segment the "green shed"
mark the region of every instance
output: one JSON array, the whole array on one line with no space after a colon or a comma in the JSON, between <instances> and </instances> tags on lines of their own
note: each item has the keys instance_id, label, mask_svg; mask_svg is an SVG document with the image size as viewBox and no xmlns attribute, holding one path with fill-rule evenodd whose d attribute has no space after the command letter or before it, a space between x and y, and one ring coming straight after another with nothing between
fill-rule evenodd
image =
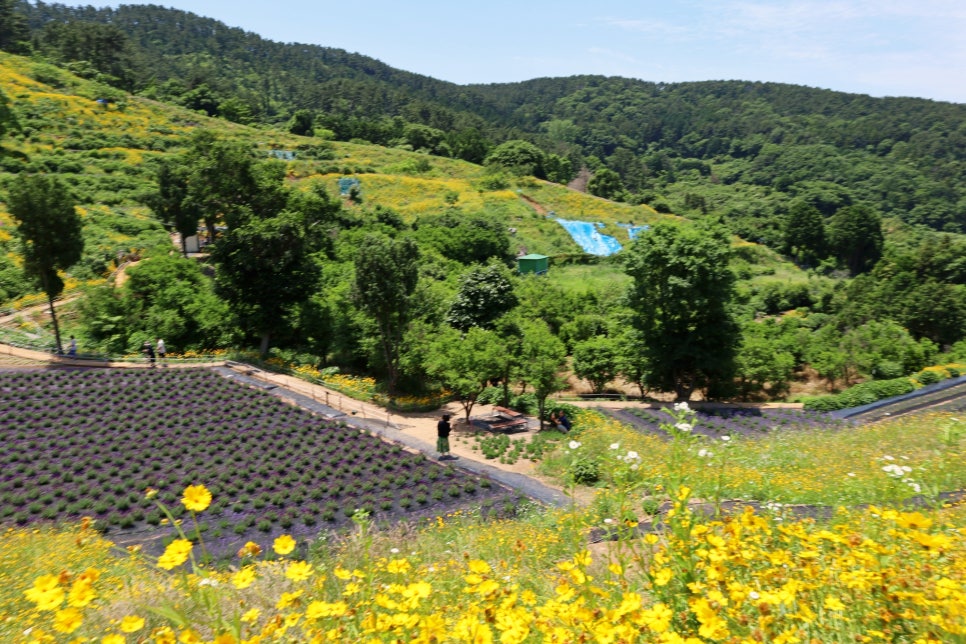
<instances>
[{"instance_id":1,"label":"green shed","mask_svg":"<svg viewBox=\"0 0 966 644\"><path fill-rule=\"evenodd\" d=\"M523 274L528 273L543 274L548 271L548 265L549 257L544 255L530 253L517 258L518 262L518 273Z\"/></svg>"}]
</instances>

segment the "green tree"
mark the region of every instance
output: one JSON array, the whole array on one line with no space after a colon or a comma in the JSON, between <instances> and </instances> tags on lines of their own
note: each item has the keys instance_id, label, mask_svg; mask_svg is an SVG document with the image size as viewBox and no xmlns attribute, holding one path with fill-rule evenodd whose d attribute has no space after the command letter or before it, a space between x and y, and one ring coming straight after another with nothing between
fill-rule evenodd
<instances>
[{"instance_id":1,"label":"green tree","mask_svg":"<svg viewBox=\"0 0 966 644\"><path fill-rule=\"evenodd\" d=\"M467 424L477 399L487 386L490 379L499 376L504 363L505 347L501 339L495 332L477 327L470 328L465 334L453 329L444 327L430 347L429 354L425 360L425 369L430 376L436 378L451 390L457 397L464 411Z\"/></svg>"},{"instance_id":2,"label":"green tree","mask_svg":"<svg viewBox=\"0 0 966 644\"><path fill-rule=\"evenodd\" d=\"M288 131L293 134L310 137L314 135L314 114L309 110L305 109L301 109L294 112L288 124Z\"/></svg>"},{"instance_id":3,"label":"green tree","mask_svg":"<svg viewBox=\"0 0 966 644\"><path fill-rule=\"evenodd\" d=\"M17 11L17 0L0 0L0 50L15 54L26 54L29 50L30 35L26 17L21 13Z\"/></svg>"},{"instance_id":4,"label":"green tree","mask_svg":"<svg viewBox=\"0 0 966 644\"><path fill-rule=\"evenodd\" d=\"M627 325L616 338L617 362L617 373L628 382L637 386L642 399L646 396L648 388L647 381L647 376L649 372L649 365L647 355L643 350L644 343L642 333L632 325Z\"/></svg>"},{"instance_id":5,"label":"green tree","mask_svg":"<svg viewBox=\"0 0 966 644\"><path fill-rule=\"evenodd\" d=\"M826 256L826 240L824 219L820 211L815 207L803 201L796 203L791 207L783 229L783 237L784 251L795 259L798 263L813 266L820 260Z\"/></svg>"},{"instance_id":6,"label":"green tree","mask_svg":"<svg viewBox=\"0 0 966 644\"><path fill-rule=\"evenodd\" d=\"M870 270L881 257L884 243L880 215L870 207L865 205L853 205L839 209L831 219L828 226L828 239L831 250L853 276Z\"/></svg>"},{"instance_id":7,"label":"green tree","mask_svg":"<svg viewBox=\"0 0 966 644\"><path fill-rule=\"evenodd\" d=\"M616 377L618 368L618 351L616 343L612 338L600 335L577 343L573 351L573 366L574 372L577 376L590 382L594 393L598 394L602 393L607 384Z\"/></svg>"},{"instance_id":8,"label":"green tree","mask_svg":"<svg viewBox=\"0 0 966 644\"><path fill-rule=\"evenodd\" d=\"M452 209L440 215L421 216L416 225L416 237L422 244L431 246L446 258L466 264L484 263L491 259L506 260L509 256L510 243L505 224L494 217L483 214L466 214Z\"/></svg>"},{"instance_id":9,"label":"green tree","mask_svg":"<svg viewBox=\"0 0 966 644\"><path fill-rule=\"evenodd\" d=\"M618 173L608 168L599 168L588 181L587 190L592 195L615 201L624 201L626 197L626 190Z\"/></svg>"},{"instance_id":10,"label":"green tree","mask_svg":"<svg viewBox=\"0 0 966 644\"><path fill-rule=\"evenodd\" d=\"M777 324L770 318L762 322L749 320L742 329L742 342L736 357L736 373L738 380L739 394L746 398L763 391L767 391L769 396L777 396L787 392L796 363L795 356L785 349L784 340L781 336L781 325Z\"/></svg>"},{"instance_id":11,"label":"green tree","mask_svg":"<svg viewBox=\"0 0 966 644\"><path fill-rule=\"evenodd\" d=\"M485 159L485 164L497 166L521 176L530 175L540 178L545 178L545 153L532 143L521 140L510 140L494 148Z\"/></svg>"},{"instance_id":12,"label":"green tree","mask_svg":"<svg viewBox=\"0 0 966 644\"><path fill-rule=\"evenodd\" d=\"M377 234L368 234L362 241L355 260L354 298L359 308L375 322L387 374L387 384L390 394L395 393L398 380L402 343L410 320L412 300L418 281L419 251L417 245L411 239L403 238L396 240Z\"/></svg>"},{"instance_id":13,"label":"green tree","mask_svg":"<svg viewBox=\"0 0 966 644\"><path fill-rule=\"evenodd\" d=\"M62 353L62 346L54 302L64 289L64 283L58 272L65 271L81 259L84 247L82 232L82 222L75 208L73 198L66 186L56 177L44 175L19 175L10 186L7 201L7 205L11 215L18 223L17 233L22 246L25 272L34 278L47 296L55 337L57 353Z\"/></svg>"},{"instance_id":14,"label":"green tree","mask_svg":"<svg viewBox=\"0 0 966 644\"><path fill-rule=\"evenodd\" d=\"M272 336L287 326L294 307L307 299L314 290L319 276L319 268L314 257L315 248L305 230L303 215L286 210L276 217L254 218L243 225L228 230L213 248L212 258L217 267L216 276L217 291L223 296L244 330L256 333L260 338L260 354L266 356Z\"/></svg>"},{"instance_id":15,"label":"green tree","mask_svg":"<svg viewBox=\"0 0 966 644\"><path fill-rule=\"evenodd\" d=\"M163 159L157 171L157 191L148 195L147 204L157 218L166 225L174 228L180 235L183 255L187 258L187 238L197 234L201 213L196 201L189 197L189 170L182 161L171 159Z\"/></svg>"},{"instance_id":16,"label":"green tree","mask_svg":"<svg viewBox=\"0 0 966 644\"><path fill-rule=\"evenodd\" d=\"M515 307L518 302L508 270L502 264L492 263L486 266L473 267L461 277L457 295L446 316L446 323L464 332L472 327L491 328L497 320Z\"/></svg>"},{"instance_id":17,"label":"green tree","mask_svg":"<svg viewBox=\"0 0 966 644\"><path fill-rule=\"evenodd\" d=\"M94 288L81 300L81 322L89 339L108 352L114 354L137 349L144 341L160 337L164 339L169 351L216 349L225 346L230 328L230 315L225 302L216 296L210 279L204 275L198 263L181 257L164 254L146 258L127 269L127 278L119 289L109 285Z\"/></svg>"},{"instance_id":18,"label":"green tree","mask_svg":"<svg viewBox=\"0 0 966 644\"><path fill-rule=\"evenodd\" d=\"M633 279L628 300L635 313L634 322L643 334L643 351L651 368L647 375L647 384L662 391L673 391L680 400L688 400L695 389L706 388L710 396L730 386L734 373L734 360L740 337L740 330L730 309L734 286L734 276L729 267L731 252L729 236L721 227L659 224L646 234L639 237L627 252L625 270Z\"/></svg>"},{"instance_id":19,"label":"green tree","mask_svg":"<svg viewBox=\"0 0 966 644\"><path fill-rule=\"evenodd\" d=\"M563 342L552 333L546 324L539 320L524 323L518 374L521 381L533 388L538 407L538 415L542 429L547 398L552 394L565 388L566 383L560 375L565 365L566 351Z\"/></svg>"}]
</instances>

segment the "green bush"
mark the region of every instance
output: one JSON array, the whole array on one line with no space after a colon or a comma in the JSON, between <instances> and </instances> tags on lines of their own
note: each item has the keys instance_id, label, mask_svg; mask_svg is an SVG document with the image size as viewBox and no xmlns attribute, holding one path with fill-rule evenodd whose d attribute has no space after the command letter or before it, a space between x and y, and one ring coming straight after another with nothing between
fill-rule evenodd
<instances>
[{"instance_id":1,"label":"green bush","mask_svg":"<svg viewBox=\"0 0 966 644\"><path fill-rule=\"evenodd\" d=\"M926 385L938 383L942 379L939 373L934 370L922 370L913 377L922 385Z\"/></svg>"},{"instance_id":2,"label":"green bush","mask_svg":"<svg viewBox=\"0 0 966 644\"><path fill-rule=\"evenodd\" d=\"M581 455L574 459L569 468L569 473L575 483L581 485L592 485L598 482L600 478L600 465L597 459Z\"/></svg>"},{"instance_id":3,"label":"green bush","mask_svg":"<svg viewBox=\"0 0 966 644\"><path fill-rule=\"evenodd\" d=\"M879 400L912 392L916 388L911 379L903 377L886 380L876 380L862 383L836 395L825 396L805 399L802 406L807 410L827 412L870 404Z\"/></svg>"}]
</instances>

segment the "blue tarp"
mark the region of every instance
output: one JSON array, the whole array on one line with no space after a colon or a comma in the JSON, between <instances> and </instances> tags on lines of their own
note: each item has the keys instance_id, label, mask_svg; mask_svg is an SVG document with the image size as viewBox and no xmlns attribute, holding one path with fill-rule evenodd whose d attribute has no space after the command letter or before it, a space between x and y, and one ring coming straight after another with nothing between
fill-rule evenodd
<instances>
[{"instance_id":1,"label":"blue tarp","mask_svg":"<svg viewBox=\"0 0 966 644\"><path fill-rule=\"evenodd\" d=\"M632 241L636 239L639 234L649 229L649 225L618 224L618 226L626 229L628 233L629 237Z\"/></svg>"},{"instance_id":2,"label":"blue tarp","mask_svg":"<svg viewBox=\"0 0 966 644\"><path fill-rule=\"evenodd\" d=\"M602 234L596 229L604 227L602 223L565 220L561 218L554 219L565 228L577 244L587 253L600 256L606 256L614 254L621 250L621 245L616 238Z\"/></svg>"}]
</instances>

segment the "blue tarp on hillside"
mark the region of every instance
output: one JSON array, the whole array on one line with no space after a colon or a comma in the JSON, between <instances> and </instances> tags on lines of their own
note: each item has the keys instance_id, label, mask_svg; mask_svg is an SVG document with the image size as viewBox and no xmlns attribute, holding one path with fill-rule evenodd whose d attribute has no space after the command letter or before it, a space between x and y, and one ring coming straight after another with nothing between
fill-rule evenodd
<instances>
[{"instance_id":1,"label":"blue tarp on hillside","mask_svg":"<svg viewBox=\"0 0 966 644\"><path fill-rule=\"evenodd\" d=\"M621 250L621 245L616 238L601 234L597 229L603 227L603 223L565 220L561 218L554 219L565 228L574 240L586 253L601 256L608 256L616 253Z\"/></svg>"},{"instance_id":2,"label":"blue tarp on hillside","mask_svg":"<svg viewBox=\"0 0 966 644\"><path fill-rule=\"evenodd\" d=\"M646 225L618 224L618 226L627 230L630 240L635 240L639 234L648 230L650 226Z\"/></svg>"}]
</instances>

